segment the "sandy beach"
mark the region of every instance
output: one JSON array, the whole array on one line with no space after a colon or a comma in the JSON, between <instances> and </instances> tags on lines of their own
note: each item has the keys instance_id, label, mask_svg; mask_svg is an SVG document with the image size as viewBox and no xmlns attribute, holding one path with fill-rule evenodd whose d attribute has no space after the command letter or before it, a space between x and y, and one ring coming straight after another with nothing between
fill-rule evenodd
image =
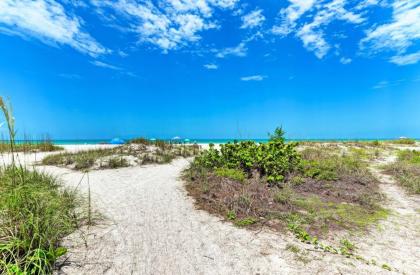
<instances>
[{"instance_id":1,"label":"sandy beach","mask_svg":"<svg viewBox=\"0 0 420 275\"><path fill-rule=\"evenodd\" d=\"M62 267L58 274L303 274L348 274L389 273L379 266L367 265L359 261L332 254L315 251L308 245L301 243L289 233L280 234L266 230L255 231L238 228L203 211L196 210L192 200L187 194L180 176L182 171L188 166L189 159L178 159L169 164L140 166L117 169L91 171L87 175L64 168L48 166L37 166L36 168L57 176L67 186L78 188L85 197L90 189L93 209L104 217L94 226L82 228L66 238L63 244L69 248L69 252L61 261ZM361 254L372 256L380 262L387 262L403 274L415 274L420 268L417 260L420 256L418 198L408 196L388 178L378 174L383 182L382 187L389 200L387 204L395 211L391 217L376 227L382 230L373 229L368 235L357 236ZM20 160L29 165L39 162L47 153L19 155ZM110 147L106 145L66 145L64 150L73 151ZM285 249L288 244L296 245L305 251L305 261L298 260L292 252ZM392 161L389 157L383 162Z\"/></svg>"}]
</instances>

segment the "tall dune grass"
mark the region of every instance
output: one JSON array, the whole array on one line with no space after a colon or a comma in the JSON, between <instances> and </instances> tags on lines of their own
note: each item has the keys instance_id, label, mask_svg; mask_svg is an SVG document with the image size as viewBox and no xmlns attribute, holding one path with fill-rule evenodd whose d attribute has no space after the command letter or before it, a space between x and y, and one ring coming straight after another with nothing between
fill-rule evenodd
<instances>
[{"instance_id":1,"label":"tall dune grass","mask_svg":"<svg viewBox=\"0 0 420 275\"><path fill-rule=\"evenodd\" d=\"M12 163L7 166L0 167L0 274L51 274L53 270L55 261L66 252L66 248L60 246L61 239L75 230L84 221L86 216L80 206L81 201L74 190L69 190L63 187L58 180L50 175L30 170L23 166L16 165L14 152L16 152L14 120L10 106L0 97L0 107L5 117L9 135L9 152L12 156Z\"/></svg>"}]
</instances>

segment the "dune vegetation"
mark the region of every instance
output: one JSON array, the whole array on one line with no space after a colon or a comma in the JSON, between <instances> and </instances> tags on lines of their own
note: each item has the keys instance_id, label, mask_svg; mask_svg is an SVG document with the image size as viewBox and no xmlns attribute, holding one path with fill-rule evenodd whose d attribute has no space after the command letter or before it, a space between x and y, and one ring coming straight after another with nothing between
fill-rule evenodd
<instances>
[{"instance_id":1,"label":"dune vegetation","mask_svg":"<svg viewBox=\"0 0 420 275\"><path fill-rule=\"evenodd\" d=\"M11 163L0 168L0 274L50 274L58 257L66 253L66 248L60 246L61 239L72 232L87 220L80 199L74 190L69 190L63 187L57 179L49 175L30 170L20 164L16 164L14 153L23 147L15 145L15 138L14 119L9 108L0 96L0 105L7 123L9 135L8 151L11 155Z\"/></svg>"},{"instance_id":2,"label":"dune vegetation","mask_svg":"<svg viewBox=\"0 0 420 275\"><path fill-rule=\"evenodd\" d=\"M184 174L189 194L194 197L199 208L221 216L241 227L245 226L254 227L264 225L276 230L290 229L301 236L326 236L330 233L339 230L363 230L370 224L386 217L388 212L378 204L382 197L378 188L378 180L369 172L367 160L375 157L375 146L368 150L357 148L343 150L338 145L318 147L307 144L301 148L297 143L285 143L282 129L278 129L267 144L261 144L250 141L225 144L218 149L213 146L199 155Z\"/></svg>"},{"instance_id":3,"label":"dune vegetation","mask_svg":"<svg viewBox=\"0 0 420 275\"><path fill-rule=\"evenodd\" d=\"M150 164L156 163L161 164L168 163L178 157L190 157L198 154L200 149L198 145L176 145L161 141L151 141L141 138L130 141L129 143L113 148L87 150L75 152L65 152L57 154L53 154L48 156L43 159L42 164L47 165L53 165L65 167L77 170L96 169L109 169L132 166Z\"/></svg>"},{"instance_id":4,"label":"dune vegetation","mask_svg":"<svg viewBox=\"0 0 420 275\"><path fill-rule=\"evenodd\" d=\"M400 185L406 189L410 193L420 194L420 152L413 150L404 150L398 152L398 156L397 161L394 162L385 166L384 169L386 173L393 176Z\"/></svg>"},{"instance_id":5,"label":"dune vegetation","mask_svg":"<svg viewBox=\"0 0 420 275\"><path fill-rule=\"evenodd\" d=\"M49 140L45 140L45 141L34 142L28 141L24 141L20 143L15 144L14 146L15 152L31 153L38 152L51 152L63 150L63 148L59 146L55 145L50 141ZM0 153L10 152L10 142L8 141L2 141L4 142L0 142Z\"/></svg>"}]
</instances>

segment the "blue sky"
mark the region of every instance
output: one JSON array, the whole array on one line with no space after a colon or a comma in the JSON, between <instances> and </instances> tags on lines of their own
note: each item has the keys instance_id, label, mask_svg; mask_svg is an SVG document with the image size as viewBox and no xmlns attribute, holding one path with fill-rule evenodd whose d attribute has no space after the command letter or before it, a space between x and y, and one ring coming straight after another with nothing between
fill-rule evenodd
<instances>
[{"instance_id":1,"label":"blue sky","mask_svg":"<svg viewBox=\"0 0 420 275\"><path fill-rule=\"evenodd\" d=\"M88 0L2 0L0 4L0 94L12 100L19 132L38 136L47 133L56 139L75 138L100 138L141 136L166 137L179 136L193 138L263 138L278 125L283 125L289 138L390 138L402 136L420 137L420 0L278 0L256 1L226 0L120 0L110 1Z\"/></svg>"}]
</instances>

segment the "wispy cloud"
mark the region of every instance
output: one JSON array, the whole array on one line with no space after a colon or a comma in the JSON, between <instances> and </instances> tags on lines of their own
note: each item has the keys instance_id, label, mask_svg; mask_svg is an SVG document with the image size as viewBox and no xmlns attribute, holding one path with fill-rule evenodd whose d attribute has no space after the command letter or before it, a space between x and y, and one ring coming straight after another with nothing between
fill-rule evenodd
<instances>
[{"instance_id":1,"label":"wispy cloud","mask_svg":"<svg viewBox=\"0 0 420 275\"><path fill-rule=\"evenodd\" d=\"M230 47L219 50L217 50L216 57L220 58L224 58L227 56L231 56L244 57L247 55L247 51L248 49L246 45L246 42L243 41L234 47Z\"/></svg>"},{"instance_id":2,"label":"wispy cloud","mask_svg":"<svg viewBox=\"0 0 420 275\"><path fill-rule=\"evenodd\" d=\"M284 36L290 33L295 30L296 26L296 21L303 15L313 7L315 3L315 0L289 0L290 4L287 8L280 9L281 24L274 26L272 30L275 34Z\"/></svg>"},{"instance_id":3,"label":"wispy cloud","mask_svg":"<svg viewBox=\"0 0 420 275\"><path fill-rule=\"evenodd\" d=\"M121 67L115 66L101 61L95 60L94 61L90 61L90 63L98 67L114 70L120 71L123 70Z\"/></svg>"},{"instance_id":4,"label":"wispy cloud","mask_svg":"<svg viewBox=\"0 0 420 275\"><path fill-rule=\"evenodd\" d=\"M391 62L396 64L399 65L408 65L417 63L420 59L420 51L418 51L418 52L410 54L403 55L399 55L393 56L390 60Z\"/></svg>"},{"instance_id":5,"label":"wispy cloud","mask_svg":"<svg viewBox=\"0 0 420 275\"><path fill-rule=\"evenodd\" d=\"M214 70L218 69L218 65L210 63L211 64L207 64L203 65L206 69L210 70Z\"/></svg>"},{"instance_id":6,"label":"wispy cloud","mask_svg":"<svg viewBox=\"0 0 420 275\"><path fill-rule=\"evenodd\" d=\"M347 0L334 0L327 2L322 2L318 3L313 0L289 0L290 4L287 8L280 10L281 24L274 26L272 30L273 33L281 36L285 36L291 33L295 33L297 37L301 39L305 48L313 52L320 60L328 53L331 48L325 37L326 28L332 21L339 20L354 24L359 24L365 21L365 20L360 13L346 9ZM311 15L305 18L305 20L298 20L304 15L311 10L315 11Z\"/></svg>"},{"instance_id":7,"label":"wispy cloud","mask_svg":"<svg viewBox=\"0 0 420 275\"><path fill-rule=\"evenodd\" d=\"M70 79L81 79L82 77L78 74L60 73L62 74L58 74L58 76L63 78Z\"/></svg>"},{"instance_id":8,"label":"wispy cloud","mask_svg":"<svg viewBox=\"0 0 420 275\"><path fill-rule=\"evenodd\" d=\"M267 76L263 75L253 75L249 76L246 76L239 78L243 81L261 81L267 78Z\"/></svg>"},{"instance_id":9,"label":"wispy cloud","mask_svg":"<svg viewBox=\"0 0 420 275\"><path fill-rule=\"evenodd\" d=\"M347 65L345 64L349 64L353 61L352 60L351 58L341 57L340 59L340 63L344 64Z\"/></svg>"},{"instance_id":10,"label":"wispy cloud","mask_svg":"<svg viewBox=\"0 0 420 275\"><path fill-rule=\"evenodd\" d=\"M411 80L403 79L399 79L401 80L396 80L390 81L386 80L380 81L371 88L376 89L383 89L391 87L394 87L403 84L405 82L409 81ZM414 81L416 80L412 80L410 81Z\"/></svg>"},{"instance_id":11,"label":"wispy cloud","mask_svg":"<svg viewBox=\"0 0 420 275\"><path fill-rule=\"evenodd\" d=\"M9 35L18 35L25 38L32 37L36 38L47 44L54 45L67 45L81 52L95 57L110 51L96 41L90 34L83 29L83 20L76 16L68 13L60 3L54 0L2 0L0 3L0 31Z\"/></svg>"},{"instance_id":12,"label":"wispy cloud","mask_svg":"<svg viewBox=\"0 0 420 275\"><path fill-rule=\"evenodd\" d=\"M238 0L202 0L198 1L182 0L174 0L160 1L155 4L154 1L146 0L141 2L132 0L105 1L93 0L94 4L101 9L109 8L108 13L115 12L126 17L126 23L122 28L138 34L141 42L151 43L161 49L165 53L171 50L177 49L198 41L201 39L200 33L206 30L219 27L211 19L213 15L214 9L226 9L233 8Z\"/></svg>"},{"instance_id":13,"label":"wispy cloud","mask_svg":"<svg viewBox=\"0 0 420 275\"><path fill-rule=\"evenodd\" d=\"M392 5L393 11L392 22L374 27L366 32L366 37L361 40L360 45L361 50L369 54L375 54L379 52L393 51L397 54L389 60L391 62L400 65L405 65L417 63L420 59L419 56L419 52L412 53L408 53L411 46L420 39L420 2L417 0L396 0Z\"/></svg>"},{"instance_id":14,"label":"wispy cloud","mask_svg":"<svg viewBox=\"0 0 420 275\"><path fill-rule=\"evenodd\" d=\"M245 29L246 28L254 28L262 25L262 24L265 20L265 16L262 14L263 10L259 9L257 9L243 16L242 17L242 23L241 28Z\"/></svg>"},{"instance_id":15,"label":"wispy cloud","mask_svg":"<svg viewBox=\"0 0 420 275\"><path fill-rule=\"evenodd\" d=\"M373 89L380 89L388 87L389 83L388 81L381 81L379 82L373 86Z\"/></svg>"}]
</instances>

